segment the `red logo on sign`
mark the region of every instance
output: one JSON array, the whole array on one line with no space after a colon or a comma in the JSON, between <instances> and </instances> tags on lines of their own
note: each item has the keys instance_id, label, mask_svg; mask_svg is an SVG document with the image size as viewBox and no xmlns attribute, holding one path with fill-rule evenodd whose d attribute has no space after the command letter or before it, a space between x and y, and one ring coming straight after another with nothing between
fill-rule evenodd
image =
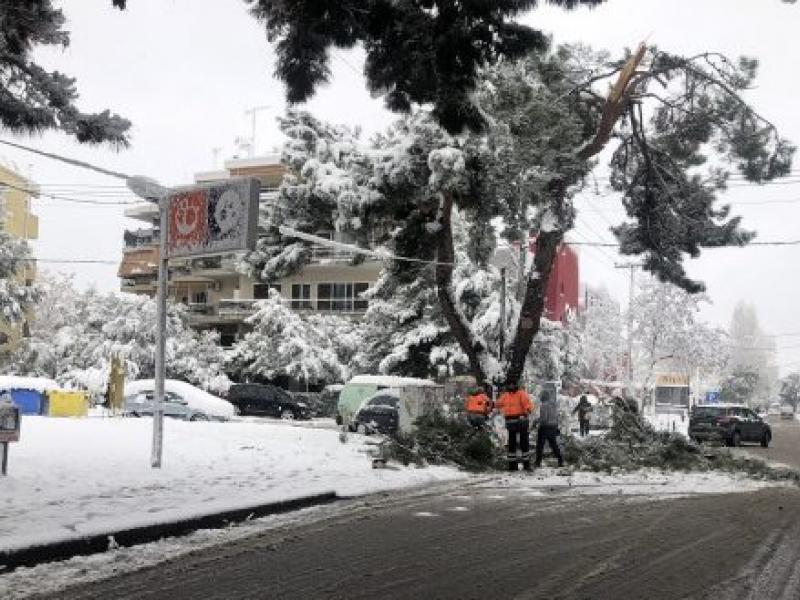
<instances>
[{"instance_id":1,"label":"red logo on sign","mask_svg":"<svg viewBox=\"0 0 800 600\"><path fill-rule=\"evenodd\" d=\"M169 224L168 249L170 254L177 251L192 249L205 244L209 236L208 225L208 205L206 195L201 191L192 191L174 196L169 207Z\"/></svg>"}]
</instances>

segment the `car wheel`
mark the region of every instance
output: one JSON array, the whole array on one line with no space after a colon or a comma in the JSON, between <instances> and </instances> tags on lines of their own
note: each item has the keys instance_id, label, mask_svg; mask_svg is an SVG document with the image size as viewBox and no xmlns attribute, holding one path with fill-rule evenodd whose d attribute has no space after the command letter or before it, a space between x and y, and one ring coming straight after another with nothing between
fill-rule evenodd
<instances>
[{"instance_id":1,"label":"car wheel","mask_svg":"<svg viewBox=\"0 0 800 600\"><path fill-rule=\"evenodd\" d=\"M289 409L284 408L280 412L280 418L283 420L294 420L295 416L293 412Z\"/></svg>"},{"instance_id":2,"label":"car wheel","mask_svg":"<svg viewBox=\"0 0 800 600\"><path fill-rule=\"evenodd\" d=\"M735 430L732 435L730 441L731 448L732 447L737 447L741 446L741 435L739 431Z\"/></svg>"},{"instance_id":3,"label":"car wheel","mask_svg":"<svg viewBox=\"0 0 800 600\"><path fill-rule=\"evenodd\" d=\"M769 447L769 445L771 441L771 436L770 432L765 432L761 440L761 446L765 448Z\"/></svg>"}]
</instances>

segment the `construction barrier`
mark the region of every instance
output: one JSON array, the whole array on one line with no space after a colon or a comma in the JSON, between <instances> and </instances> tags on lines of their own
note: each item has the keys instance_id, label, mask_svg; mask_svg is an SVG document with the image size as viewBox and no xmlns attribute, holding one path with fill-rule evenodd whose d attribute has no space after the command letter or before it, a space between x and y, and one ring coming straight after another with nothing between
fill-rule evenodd
<instances>
[{"instance_id":1,"label":"construction barrier","mask_svg":"<svg viewBox=\"0 0 800 600\"><path fill-rule=\"evenodd\" d=\"M49 408L49 416L54 417L84 417L88 416L89 399L88 393L84 391L67 391L60 390L48 392Z\"/></svg>"}]
</instances>

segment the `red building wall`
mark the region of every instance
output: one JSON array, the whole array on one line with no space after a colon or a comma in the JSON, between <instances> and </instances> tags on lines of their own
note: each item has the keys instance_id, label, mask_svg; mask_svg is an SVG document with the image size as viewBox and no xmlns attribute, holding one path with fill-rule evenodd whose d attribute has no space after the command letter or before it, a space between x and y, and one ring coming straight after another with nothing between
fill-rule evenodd
<instances>
[{"instance_id":1,"label":"red building wall","mask_svg":"<svg viewBox=\"0 0 800 600\"><path fill-rule=\"evenodd\" d=\"M546 291L545 300L545 317L554 321L564 321L568 311L577 312L579 305L579 261L577 253L566 244L562 244L557 252ZM531 252L535 251L535 238L530 241Z\"/></svg>"}]
</instances>

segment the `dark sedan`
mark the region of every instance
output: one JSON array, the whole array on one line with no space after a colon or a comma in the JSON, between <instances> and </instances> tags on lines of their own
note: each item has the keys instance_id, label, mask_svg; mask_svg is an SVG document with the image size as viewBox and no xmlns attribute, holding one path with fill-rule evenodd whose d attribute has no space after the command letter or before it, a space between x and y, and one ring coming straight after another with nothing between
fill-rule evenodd
<instances>
[{"instance_id":1,"label":"dark sedan","mask_svg":"<svg viewBox=\"0 0 800 600\"><path fill-rule=\"evenodd\" d=\"M745 442L754 442L759 443L764 447L768 447L772 439L772 433L770 425L766 422L749 407L736 405L708 405L697 406L692 410L689 426L689 436L696 441L718 441L730 446L738 446Z\"/></svg>"},{"instance_id":2,"label":"dark sedan","mask_svg":"<svg viewBox=\"0 0 800 600\"><path fill-rule=\"evenodd\" d=\"M354 417L353 428L362 433L393 433L397 431L399 419L399 395L382 390L364 402Z\"/></svg>"}]
</instances>

